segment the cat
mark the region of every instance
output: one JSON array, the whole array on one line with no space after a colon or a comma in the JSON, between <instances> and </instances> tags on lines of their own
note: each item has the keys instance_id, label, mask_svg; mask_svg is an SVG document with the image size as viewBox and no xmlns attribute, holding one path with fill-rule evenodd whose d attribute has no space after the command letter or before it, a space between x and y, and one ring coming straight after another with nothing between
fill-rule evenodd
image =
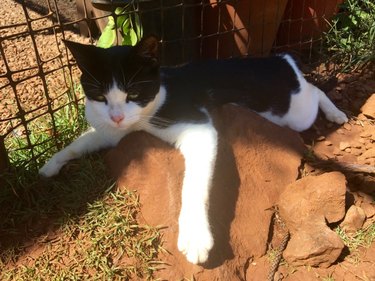
<instances>
[{"instance_id":1,"label":"cat","mask_svg":"<svg viewBox=\"0 0 375 281\"><path fill-rule=\"evenodd\" d=\"M272 56L268 58L243 58L197 62L175 67L160 67L158 54L159 42L155 36L146 36L135 46L117 46L106 49L67 41L65 43L73 55L82 73L81 82L86 98L85 110L86 118L91 128L72 143L52 157L39 171L42 176L49 177L58 174L63 165L70 160L99 149L114 146L130 131L143 130L173 145L180 150L185 160L185 172L182 189L182 204L179 216L178 248L186 257L190 263L199 264L206 262L214 243L208 216L210 189L217 154L218 136L209 113L211 109L226 103L232 103L246 107L280 126L287 126L296 131L306 130L314 123L320 107L328 120L340 124L348 121L346 115L335 106L321 90L306 81L292 57L286 54Z\"/></svg>"}]
</instances>

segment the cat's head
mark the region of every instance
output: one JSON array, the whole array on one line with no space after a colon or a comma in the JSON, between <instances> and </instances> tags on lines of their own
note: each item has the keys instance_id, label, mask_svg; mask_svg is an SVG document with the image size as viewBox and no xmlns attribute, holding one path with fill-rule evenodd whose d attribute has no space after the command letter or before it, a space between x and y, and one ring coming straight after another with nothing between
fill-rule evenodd
<instances>
[{"instance_id":1,"label":"cat's head","mask_svg":"<svg viewBox=\"0 0 375 281\"><path fill-rule=\"evenodd\" d=\"M85 45L69 41L65 41L65 43L73 55L82 73L81 78L81 82L86 98L86 118L93 127L108 126L121 129L126 129L143 118L150 114L155 106L155 98L159 91L160 85L158 51L158 40L153 36L144 37L135 47L125 46L117 46L106 49L101 48L90 45Z\"/></svg>"}]
</instances>

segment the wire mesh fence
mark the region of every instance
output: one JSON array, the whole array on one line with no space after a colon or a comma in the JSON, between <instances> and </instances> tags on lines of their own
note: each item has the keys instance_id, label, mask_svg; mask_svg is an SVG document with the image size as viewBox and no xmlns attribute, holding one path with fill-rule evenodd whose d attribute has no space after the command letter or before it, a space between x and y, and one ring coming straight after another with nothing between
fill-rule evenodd
<instances>
[{"instance_id":1,"label":"wire mesh fence","mask_svg":"<svg viewBox=\"0 0 375 281\"><path fill-rule=\"evenodd\" d=\"M66 39L89 44L96 44L98 38L107 25L111 15L115 23L116 37L115 44L122 44L125 35L121 30L118 19L123 15L136 16L139 20L135 23L141 25L143 34L153 34L159 36L161 43L161 56L163 65L175 65L199 59L212 59L242 56L264 56L274 52L291 51L298 52L309 64L320 56L322 32L327 28L327 22L336 14L340 0L244 0L163 0L157 1L141 0L137 1L115 0L3 0L0 9L0 171L12 165L23 165L34 164L44 160L43 156L48 150L59 148L64 132L59 121L62 114L67 115L73 123L82 114L81 107L83 96L79 83L79 73L62 41ZM120 15L116 7L123 7Z\"/></svg>"}]
</instances>

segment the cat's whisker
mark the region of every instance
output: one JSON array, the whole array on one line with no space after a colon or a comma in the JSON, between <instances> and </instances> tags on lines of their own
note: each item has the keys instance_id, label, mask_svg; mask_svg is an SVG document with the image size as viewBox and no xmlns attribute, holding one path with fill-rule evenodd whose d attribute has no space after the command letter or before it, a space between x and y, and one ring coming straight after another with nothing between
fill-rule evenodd
<instances>
[{"instance_id":1,"label":"cat's whisker","mask_svg":"<svg viewBox=\"0 0 375 281\"><path fill-rule=\"evenodd\" d=\"M135 85L149 83L156 82L153 80L141 80L143 81L138 81L131 83L128 84L129 87L131 87Z\"/></svg>"},{"instance_id":2,"label":"cat's whisker","mask_svg":"<svg viewBox=\"0 0 375 281\"><path fill-rule=\"evenodd\" d=\"M168 119L155 116L152 116L142 115L140 116L142 121L146 121L148 125L149 124L151 123L151 124L159 126L168 126L176 123L174 122L176 121Z\"/></svg>"},{"instance_id":3,"label":"cat's whisker","mask_svg":"<svg viewBox=\"0 0 375 281\"><path fill-rule=\"evenodd\" d=\"M90 83L85 81L80 83L83 85L85 85L94 87L96 89L100 89L100 85L94 83Z\"/></svg>"},{"instance_id":4,"label":"cat's whisker","mask_svg":"<svg viewBox=\"0 0 375 281\"><path fill-rule=\"evenodd\" d=\"M100 85L101 84L95 77L92 73L91 74L89 70L88 72L88 69L82 65L81 64L81 68L84 70L85 70L86 73L90 75L91 78L93 78L95 82L96 82Z\"/></svg>"},{"instance_id":5,"label":"cat's whisker","mask_svg":"<svg viewBox=\"0 0 375 281\"><path fill-rule=\"evenodd\" d=\"M139 68L133 75L129 80L128 85L132 85L132 82L135 77L141 72L144 67L143 66L139 67Z\"/></svg>"},{"instance_id":6,"label":"cat's whisker","mask_svg":"<svg viewBox=\"0 0 375 281\"><path fill-rule=\"evenodd\" d=\"M123 68L124 67L120 67L120 68L122 75L124 85L126 85L126 79Z\"/></svg>"}]
</instances>

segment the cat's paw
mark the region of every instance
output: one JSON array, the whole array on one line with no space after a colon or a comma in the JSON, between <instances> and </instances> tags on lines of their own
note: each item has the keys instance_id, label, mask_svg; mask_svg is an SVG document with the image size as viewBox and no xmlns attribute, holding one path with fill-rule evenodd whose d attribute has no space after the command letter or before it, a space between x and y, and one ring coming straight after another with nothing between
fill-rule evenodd
<instances>
[{"instance_id":1,"label":"cat's paw","mask_svg":"<svg viewBox=\"0 0 375 281\"><path fill-rule=\"evenodd\" d=\"M39 174L44 177L51 177L57 175L61 169L65 162L60 162L56 156L54 156L41 168L39 170Z\"/></svg>"},{"instance_id":2,"label":"cat's paw","mask_svg":"<svg viewBox=\"0 0 375 281\"><path fill-rule=\"evenodd\" d=\"M348 119L345 113L337 109L337 110L332 111L325 114L327 119L332 122L339 124L341 124L340 125L345 123L348 122Z\"/></svg>"},{"instance_id":3,"label":"cat's paw","mask_svg":"<svg viewBox=\"0 0 375 281\"><path fill-rule=\"evenodd\" d=\"M214 241L208 223L198 223L191 219L184 222L180 220L178 242L178 248L186 257L188 261L194 264L201 264L207 261L209 253L213 246Z\"/></svg>"}]
</instances>

